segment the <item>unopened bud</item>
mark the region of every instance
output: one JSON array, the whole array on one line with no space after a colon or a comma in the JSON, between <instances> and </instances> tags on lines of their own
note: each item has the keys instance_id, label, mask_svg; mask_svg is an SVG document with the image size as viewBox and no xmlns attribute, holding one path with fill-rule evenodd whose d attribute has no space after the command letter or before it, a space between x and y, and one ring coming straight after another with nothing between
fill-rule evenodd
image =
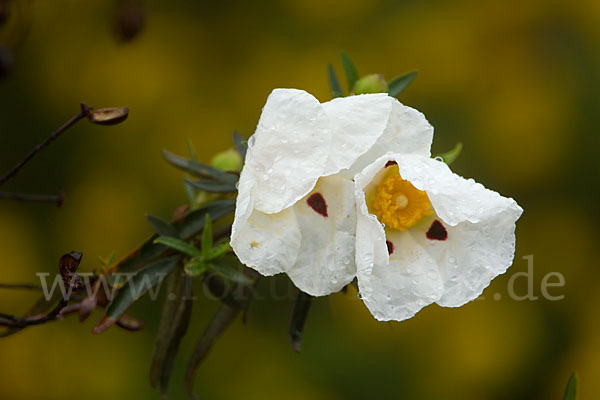
<instances>
[{"instance_id":1,"label":"unopened bud","mask_svg":"<svg viewBox=\"0 0 600 400\"><path fill-rule=\"evenodd\" d=\"M368 75L362 78L357 81L354 87L354 94L358 95L358 94L381 93L387 93L389 90L388 85L383 76L379 74L371 74L373 75Z\"/></svg>"},{"instance_id":2,"label":"unopened bud","mask_svg":"<svg viewBox=\"0 0 600 400\"><path fill-rule=\"evenodd\" d=\"M214 156L211 161L211 165L216 168L225 171L233 171L237 172L241 171L243 162L241 156L235 149L231 148Z\"/></svg>"}]
</instances>

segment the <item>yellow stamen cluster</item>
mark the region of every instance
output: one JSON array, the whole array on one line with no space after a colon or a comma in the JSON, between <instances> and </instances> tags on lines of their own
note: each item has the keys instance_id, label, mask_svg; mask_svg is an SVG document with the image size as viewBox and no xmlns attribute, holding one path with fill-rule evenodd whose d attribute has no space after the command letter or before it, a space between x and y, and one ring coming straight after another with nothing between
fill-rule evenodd
<instances>
[{"instance_id":1,"label":"yellow stamen cluster","mask_svg":"<svg viewBox=\"0 0 600 400\"><path fill-rule=\"evenodd\" d=\"M380 222L391 228L403 231L413 226L420 221L422 217L433 214L430 202L426 192L416 189L410 182L405 180L398 174L392 173L381 181L377 187L375 196L372 206L372 211L378 218Z\"/></svg>"}]
</instances>

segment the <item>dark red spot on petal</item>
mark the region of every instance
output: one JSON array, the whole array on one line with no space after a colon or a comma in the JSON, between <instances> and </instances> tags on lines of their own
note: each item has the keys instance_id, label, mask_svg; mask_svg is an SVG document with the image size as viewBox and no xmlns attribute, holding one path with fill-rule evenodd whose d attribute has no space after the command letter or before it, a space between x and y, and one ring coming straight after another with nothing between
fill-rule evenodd
<instances>
[{"instance_id":1,"label":"dark red spot on petal","mask_svg":"<svg viewBox=\"0 0 600 400\"><path fill-rule=\"evenodd\" d=\"M324 198L321 194L317 192L308 197L307 204L316 212L324 217L328 217L327 208L327 204Z\"/></svg>"},{"instance_id":2,"label":"dark red spot on petal","mask_svg":"<svg viewBox=\"0 0 600 400\"><path fill-rule=\"evenodd\" d=\"M394 251L394 244L390 241L386 241L387 249L388 249L388 253L391 255Z\"/></svg>"},{"instance_id":3,"label":"dark red spot on petal","mask_svg":"<svg viewBox=\"0 0 600 400\"><path fill-rule=\"evenodd\" d=\"M388 161L385 165L385 168L395 165L397 165L397 163L398 162L392 160Z\"/></svg>"},{"instance_id":4,"label":"dark red spot on petal","mask_svg":"<svg viewBox=\"0 0 600 400\"><path fill-rule=\"evenodd\" d=\"M436 240L443 241L447 239L448 235L446 228L443 225L439 220L435 220L430 227L426 234L427 238L431 240Z\"/></svg>"}]
</instances>

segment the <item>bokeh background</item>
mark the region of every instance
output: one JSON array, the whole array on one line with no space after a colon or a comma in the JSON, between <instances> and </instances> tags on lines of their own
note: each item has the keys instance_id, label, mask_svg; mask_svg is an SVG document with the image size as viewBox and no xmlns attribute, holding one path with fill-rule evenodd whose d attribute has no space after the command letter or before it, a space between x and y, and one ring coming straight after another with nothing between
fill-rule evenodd
<instances>
[{"instance_id":1,"label":"bokeh background","mask_svg":"<svg viewBox=\"0 0 600 400\"><path fill-rule=\"evenodd\" d=\"M204 161L230 146L232 130L252 134L267 95L275 87L304 88L323 101L330 99L324 66L331 61L342 78L339 49L350 53L361 74L382 73L388 78L418 68L418 78L401 96L401 101L424 112L436 129L434 153L448 150L461 140L466 147L453 169L517 200L526 211L518 224L516 261L507 274L496 279L480 299L458 309L426 308L411 320L393 324L375 322L353 291L316 300L306 328L302 354L294 354L287 341L290 299L257 301L251 306L246 326L239 321L223 336L199 371L195 390L206 399L342 399L377 398L434 399L560 399L571 371L580 371L582 399L600 398L600 307L598 230L600 42L600 4L597 0L461 1L323 0L259 1L188 1L20 0L10 3L8 18L0 31L0 42L5 46L0 57L0 170L7 170L31 148L77 111L80 100L96 107L129 106L132 112L125 124L109 128L80 123L27 166L4 190L68 194L64 207L0 201L0 282L36 282L35 272L55 272L59 255L74 249L85 253L83 270L97 268L96 256L122 255L152 232L143 215L148 212L168 218L175 207L186 201L181 173L168 166L161 157L163 147L183 155L190 138ZM74 319L32 328L0 342L0 398L9 399L138 399L160 398L148 384L148 368L160 304L144 300L130 311L147 322L143 332L132 333L114 328L97 337L89 332L101 313L81 325ZM564 274L565 287L549 289L552 295L565 295L563 300L518 301L508 297L508 281L514 273L526 271L528 255L534 259L533 292L539 297L542 278L551 271ZM170 389L171 398L183 398L182 379L187 358L217 304L201 299L195 303L193 323L182 345ZM4 290L0 294L0 310L9 313L23 313L38 295ZM132 5L131 24L143 13L146 25L135 37L125 40L115 27L117 16ZM289 284L281 277L276 286L284 298ZM517 278L516 293L525 294L529 285Z\"/></svg>"}]
</instances>

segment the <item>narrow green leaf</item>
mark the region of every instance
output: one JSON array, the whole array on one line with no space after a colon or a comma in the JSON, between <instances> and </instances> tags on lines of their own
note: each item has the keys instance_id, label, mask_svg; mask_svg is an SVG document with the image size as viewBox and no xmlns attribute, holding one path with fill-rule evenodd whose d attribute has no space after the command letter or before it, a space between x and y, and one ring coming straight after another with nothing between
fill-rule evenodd
<instances>
[{"instance_id":1,"label":"narrow green leaf","mask_svg":"<svg viewBox=\"0 0 600 400\"><path fill-rule=\"evenodd\" d=\"M178 233L176 229L169 223L157 217L150 214L146 214L146 217L150 223L157 234L163 236L178 237Z\"/></svg>"},{"instance_id":2,"label":"narrow green leaf","mask_svg":"<svg viewBox=\"0 0 600 400\"><path fill-rule=\"evenodd\" d=\"M564 395L564 400L578 400L579 396L578 395L578 388L579 380L577 372L574 372L571 376L566 387Z\"/></svg>"},{"instance_id":3,"label":"narrow green leaf","mask_svg":"<svg viewBox=\"0 0 600 400\"><path fill-rule=\"evenodd\" d=\"M239 178L236 175L221 171L213 167L180 157L165 150L163 150L163 154L166 160L172 165L197 177L235 184Z\"/></svg>"},{"instance_id":4,"label":"narrow green leaf","mask_svg":"<svg viewBox=\"0 0 600 400\"><path fill-rule=\"evenodd\" d=\"M331 64L328 64L327 68L329 84L331 89L332 97L335 98L339 97L343 97L343 92L338 79L334 70Z\"/></svg>"},{"instance_id":5,"label":"narrow green leaf","mask_svg":"<svg viewBox=\"0 0 600 400\"><path fill-rule=\"evenodd\" d=\"M187 142L188 152L190 156L191 161L198 162L198 157L197 152L191 140L187 139Z\"/></svg>"},{"instance_id":6,"label":"narrow green leaf","mask_svg":"<svg viewBox=\"0 0 600 400\"><path fill-rule=\"evenodd\" d=\"M219 257L224 254L231 249L231 247L229 241L228 241L221 243L214 246L211 252L206 259L208 261L213 260Z\"/></svg>"},{"instance_id":7,"label":"narrow green leaf","mask_svg":"<svg viewBox=\"0 0 600 400\"><path fill-rule=\"evenodd\" d=\"M187 179L185 181L195 188L201 190L214 193L235 193L237 190L235 183L228 182L224 182L205 180L194 181Z\"/></svg>"},{"instance_id":8,"label":"narrow green leaf","mask_svg":"<svg viewBox=\"0 0 600 400\"><path fill-rule=\"evenodd\" d=\"M342 50L340 54L347 81L348 87L348 92L352 91L356 82L359 78L358 72L354 64L349 56Z\"/></svg>"},{"instance_id":9,"label":"narrow green leaf","mask_svg":"<svg viewBox=\"0 0 600 400\"><path fill-rule=\"evenodd\" d=\"M118 291L108 306L104 317L96 325L93 330L93 333L101 333L116 323L133 302L137 300L147 292L157 286L162 280L166 276L173 270L180 260L180 256L172 256L151 262L143 268L136 272L136 274L124 284L122 288Z\"/></svg>"},{"instance_id":10,"label":"narrow green leaf","mask_svg":"<svg viewBox=\"0 0 600 400\"><path fill-rule=\"evenodd\" d=\"M195 257L196 256L200 256L201 254L200 250L193 245L182 240L177 238L165 236L160 236L154 240L154 243L161 244L178 251L189 256Z\"/></svg>"},{"instance_id":11,"label":"narrow green leaf","mask_svg":"<svg viewBox=\"0 0 600 400\"><path fill-rule=\"evenodd\" d=\"M202 231L205 221L205 214L209 213L213 222L231 213L235 210L235 200L231 199L210 202L188 213L184 219L175 226L179 233L179 237L183 239L189 239ZM111 267L120 272L129 272L134 271L163 255L170 249L166 246L153 243L158 235L154 235Z\"/></svg>"},{"instance_id":12,"label":"narrow green leaf","mask_svg":"<svg viewBox=\"0 0 600 400\"><path fill-rule=\"evenodd\" d=\"M289 330L289 336L292 347L295 351L299 353L301 349L301 344L303 331L312 302L312 296L303 292L299 289L293 307Z\"/></svg>"},{"instance_id":13,"label":"narrow green leaf","mask_svg":"<svg viewBox=\"0 0 600 400\"><path fill-rule=\"evenodd\" d=\"M184 179L184 188L188 201L191 206L194 206L196 202L196 189L186 180L188 179Z\"/></svg>"},{"instance_id":14,"label":"narrow green leaf","mask_svg":"<svg viewBox=\"0 0 600 400\"><path fill-rule=\"evenodd\" d=\"M185 379L187 392L193 397L197 398L193 393L193 382L197 369L208 353L216 339L222 334L233 321L239 312L246 309L252 297L253 291L253 286L256 281L252 280L252 285L238 285L232 290L227 290L233 299L226 301L224 299L219 308L200 339L198 341L187 367ZM249 276L259 276L253 271L248 269Z\"/></svg>"},{"instance_id":15,"label":"narrow green leaf","mask_svg":"<svg viewBox=\"0 0 600 400\"><path fill-rule=\"evenodd\" d=\"M161 394L166 397L168 383L172 372L172 368L178 351L181 339L185 334L188 328L190 320L192 307L191 284L190 278L184 274L181 268L176 268L170 273L167 284L167 294L164 301L159 327L155 340L150 372L150 382L153 387L160 387Z\"/></svg>"},{"instance_id":16,"label":"narrow green leaf","mask_svg":"<svg viewBox=\"0 0 600 400\"><path fill-rule=\"evenodd\" d=\"M234 145L236 149L240 154L243 160L244 158L245 160L247 149L247 142L237 131L233 131L233 139Z\"/></svg>"},{"instance_id":17,"label":"narrow green leaf","mask_svg":"<svg viewBox=\"0 0 600 400\"><path fill-rule=\"evenodd\" d=\"M202 246L201 251L203 259L206 260L209 258L212 252L213 243L212 224L209 213L205 215L205 225L202 234Z\"/></svg>"},{"instance_id":18,"label":"narrow green leaf","mask_svg":"<svg viewBox=\"0 0 600 400\"><path fill-rule=\"evenodd\" d=\"M211 220L214 221L228 214L232 213L235 209L235 200L231 199L220 200L209 203L189 213L181 224L177 226L181 237L187 239L200 233L204 227L205 221L205 215L208 214L211 216Z\"/></svg>"},{"instance_id":19,"label":"narrow green leaf","mask_svg":"<svg viewBox=\"0 0 600 400\"><path fill-rule=\"evenodd\" d=\"M244 284L249 284L253 282L249 277L245 275L243 270L236 267L228 258L223 258L216 262L209 263L207 266L210 271L214 274L216 274L225 280L233 283Z\"/></svg>"},{"instance_id":20,"label":"narrow green leaf","mask_svg":"<svg viewBox=\"0 0 600 400\"><path fill-rule=\"evenodd\" d=\"M461 142L458 142L453 149L448 152L441 154L435 157L439 157L448 165L452 164L458 157L461 153L463 146Z\"/></svg>"},{"instance_id":21,"label":"narrow green leaf","mask_svg":"<svg viewBox=\"0 0 600 400\"><path fill-rule=\"evenodd\" d=\"M196 344L196 346L188 363L185 380L187 393L193 398L197 398L193 393L193 383L195 374L198 367L210 350L214 342L227 328L234 320L240 310L227 304L222 303L201 337Z\"/></svg>"},{"instance_id":22,"label":"narrow green leaf","mask_svg":"<svg viewBox=\"0 0 600 400\"><path fill-rule=\"evenodd\" d=\"M393 79L388 83L389 91L389 95L393 97L397 97L414 79L417 75L417 71L413 71L408 73L404 74Z\"/></svg>"}]
</instances>

